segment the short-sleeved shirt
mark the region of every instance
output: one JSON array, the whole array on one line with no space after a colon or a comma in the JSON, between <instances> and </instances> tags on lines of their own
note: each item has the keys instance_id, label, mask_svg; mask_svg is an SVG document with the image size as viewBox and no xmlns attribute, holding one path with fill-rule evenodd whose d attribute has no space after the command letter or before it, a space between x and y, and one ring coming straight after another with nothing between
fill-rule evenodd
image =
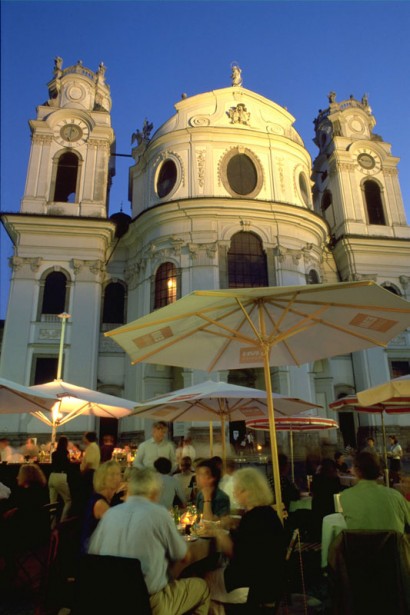
<instances>
[{"instance_id":1,"label":"short-sleeved shirt","mask_svg":"<svg viewBox=\"0 0 410 615\"><path fill-rule=\"evenodd\" d=\"M99 467L101 455L100 454L100 448L96 442L91 442L85 450L84 456L81 463L81 470L95 470Z\"/></svg>"},{"instance_id":2,"label":"short-sleeved shirt","mask_svg":"<svg viewBox=\"0 0 410 615\"><path fill-rule=\"evenodd\" d=\"M371 480L360 480L356 485L343 491L340 496L340 500L348 529L356 530L380 530L404 532L406 523L410 527L410 505L399 491L378 484Z\"/></svg>"},{"instance_id":3,"label":"short-sleeved shirt","mask_svg":"<svg viewBox=\"0 0 410 615\"><path fill-rule=\"evenodd\" d=\"M133 465L139 468L147 467L152 468L154 467L154 463L159 457L164 457L170 460L174 469L176 462L175 447L173 443L165 439L158 443L152 438L142 443L138 446L137 453L134 460Z\"/></svg>"},{"instance_id":4,"label":"short-sleeved shirt","mask_svg":"<svg viewBox=\"0 0 410 615\"><path fill-rule=\"evenodd\" d=\"M159 502L163 506L168 510L173 507L174 498L177 496L179 499L181 504L185 505L187 500L184 489L174 476L164 475L160 475L162 485Z\"/></svg>"},{"instance_id":5,"label":"short-sleeved shirt","mask_svg":"<svg viewBox=\"0 0 410 615\"><path fill-rule=\"evenodd\" d=\"M230 514L230 501L229 497L225 492L218 488L214 492L211 503L212 512L214 516L220 517ZM204 498L201 491L197 494L196 503L197 509L199 513L203 513L204 502Z\"/></svg>"},{"instance_id":6,"label":"short-sleeved shirt","mask_svg":"<svg viewBox=\"0 0 410 615\"><path fill-rule=\"evenodd\" d=\"M91 538L89 549L89 553L103 555L139 558L149 593L153 594L163 589L168 583L168 566L171 561L179 561L185 557L187 550L187 544L177 530L174 522L169 513L164 507L152 502L141 496L129 496L126 502L108 510L103 516Z\"/></svg>"}]
</instances>

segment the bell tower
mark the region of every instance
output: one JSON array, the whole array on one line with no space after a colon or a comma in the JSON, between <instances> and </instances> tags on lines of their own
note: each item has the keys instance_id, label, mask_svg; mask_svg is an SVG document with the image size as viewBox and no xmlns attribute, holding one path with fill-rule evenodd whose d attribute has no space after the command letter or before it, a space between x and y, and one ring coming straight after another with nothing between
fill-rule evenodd
<instances>
[{"instance_id":1,"label":"bell tower","mask_svg":"<svg viewBox=\"0 0 410 615\"><path fill-rule=\"evenodd\" d=\"M399 280L400 272L407 277L410 257L410 228L406 221L397 168L400 159L392 155L390 144L385 142L382 137L373 132L376 122L366 94L359 101L352 97L336 103L336 94L332 92L328 95L329 107L320 111L315 121L315 142L320 151L314 162L312 178L315 210L325 218L330 227L331 244L342 281L369 278L381 283L387 283L400 294L406 293ZM392 274L396 280L392 283Z\"/></svg>"},{"instance_id":2,"label":"bell tower","mask_svg":"<svg viewBox=\"0 0 410 615\"><path fill-rule=\"evenodd\" d=\"M37 107L37 118L29 122L32 135L32 142L25 190L21 205L21 213L96 217L107 218L110 183L115 170L111 155L115 142L110 116L111 104L110 90L104 79L106 68L102 62L95 73L84 66L80 60L74 65L63 69L63 60L59 56L55 60L53 79L48 83L49 101Z\"/></svg>"}]
</instances>

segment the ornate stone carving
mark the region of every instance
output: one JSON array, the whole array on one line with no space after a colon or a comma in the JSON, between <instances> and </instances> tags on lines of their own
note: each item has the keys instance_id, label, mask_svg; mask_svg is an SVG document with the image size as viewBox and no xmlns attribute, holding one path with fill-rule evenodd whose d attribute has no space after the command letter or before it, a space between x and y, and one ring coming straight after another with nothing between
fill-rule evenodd
<instances>
[{"instance_id":1,"label":"ornate stone carving","mask_svg":"<svg viewBox=\"0 0 410 615\"><path fill-rule=\"evenodd\" d=\"M49 135L39 134L36 133L32 135L32 143L35 144L45 145L49 145L53 142L53 138L52 135Z\"/></svg>"},{"instance_id":2,"label":"ornate stone carving","mask_svg":"<svg viewBox=\"0 0 410 615\"><path fill-rule=\"evenodd\" d=\"M285 190L284 172L283 161L285 160L281 157L277 159L277 167L279 175L280 186L283 193ZM295 191L296 189L296 185L294 180Z\"/></svg>"},{"instance_id":3,"label":"ornate stone carving","mask_svg":"<svg viewBox=\"0 0 410 615\"><path fill-rule=\"evenodd\" d=\"M206 150L204 149L202 150L197 150L197 154L198 174L198 183L200 187L204 187L205 181L205 158Z\"/></svg>"},{"instance_id":4,"label":"ornate stone carving","mask_svg":"<svg viewBox=\"0 0 410 615\"><path fill-rule=\"evenodd\" d=\"M252 223L251 220L241 219L240 221L240 225L242 226L244 230L248 230L250 227Z\"/></svg>"},{"instance_id":5,"label":"ornate stone carving","mask_svg":"<svg viewBox=\"0 0 410 615\"><path fill-rule=\"evenodd\" d=\"M12 270L16 272L20 270L24 266L29 265L32 272L37 272L43 262L43 258L41 257L31 258L14 256L9 259L9 265Z\"/></svg>"},{"instance_id":6,"label":"ornate stone carving","mask_svg":"<svg viewBox=\"0 0 410 615\"><path fill-rule=\"evenodd\" d=\"M233 87L238 87L242 86L243 81L242 78L242 72L240 66L235 63L234 62L231 66L231 82Z\"/></svg>"},{"instance_id":7,"label":"ornate stone carving","mask_svg":"<svg viewBox=\"0 0 410 615\"><path fill-rule=\"evenodd\" d=\"M58 329L52 328L40 328L38 336L39 339L46 340L53 340L57 339L59 340L61 335L61 331Z\"/></svg>"},{"instance_id":8,"label":"ornate stone carving","mask_svg":"<svg viewBox=\"0 0 410 615\"><path fill-rule=\"evenodd\" d=\"M231 124L237 124L248 125L250 118L250 112L248 112L246 107L244 103L238 103L237 107L232 107L228 110L227 114L231 120Z\"/></svg>"},{"instance_id":9,"label":"ornate stone carving","mask_svg":"<svg viewBox=\"0 0 410 615\"><path fill-rule=\"evenodd\" d=\"M216 241L215 243L209 244L205 244L205 248L207 256L211 259L215 258L215 256L217 252L217 246Z\"/></svg>"},{"instance_id":10,"label":"ornate stone carving","mask_svg":"<svg viewBox=\"0 0 410 615\"><path fill-rule=\"evenodd\" d=\"M184 187L185 185L185 172L183 162L181 157L175 151L164 150L158 155L154 161L153 166L155 167L165 160L169 158L177 161L177 166L179 167L179 171L181 175L181 182Z\"/></svg>"},{"instance_id":11,"label":"ornate stone carving","mask_svg":"<svg viewBox=\"0 0 410 615\"><path fill-rule=\"evenodd\" d=\"M177 237L172 237L171 239L171 243L174 255L179 256L181 253L182 246L185 244L184 240L176 238Z\"/></svg>"},{"instance_id":12,"label":"ornate stone carving","mask_svg":"<svg viewBox=\"0 0 410 615\"><path fill-rule=\"evenodd\" d=\"M189 123L192 127L196 127L209 126L210 124L210 120L209 116L203 115L197 115L195 116L194 116L189 119Z\"/></svg>"},{"instance_id":13,"label":"ornate stone carving","mask_svg":"<svg viewBox=\"0 0 410 615\"><path fill-rule=\"evenodd\" d=\"M278 124L272 123L268 123L266 127L266 130L268 133L280 135L284 135L285 133L284 128Z\"/></svg>"},{"instance_id":14,"label":"ornate stone carving","mask_svg":"<svg viewBox=\"0 0 410 615\"><path fill-rule=\"evenodd\" d=\"M383 170L384 175L387 176L391 176L393 177L398 176L398 172L397 168L388 167L384 167Z\"/></svg>"},{"instance_id":15,"label":"ornate stone carving","mask_svg":"<svg viewBox=\"0 0 410 615\"><path fill-rule=\"evenodd\" d=\"M410 280L410 276L403 275L399 277L399 280L403 288L403 289L407 290L408 286L409 288Z\"/></svg>"}]
</instances>

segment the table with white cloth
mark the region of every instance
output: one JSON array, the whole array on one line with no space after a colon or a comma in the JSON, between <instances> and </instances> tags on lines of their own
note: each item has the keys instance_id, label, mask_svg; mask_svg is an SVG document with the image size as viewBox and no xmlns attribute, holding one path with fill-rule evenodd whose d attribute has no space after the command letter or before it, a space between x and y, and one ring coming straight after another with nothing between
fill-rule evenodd
<instances>
[{"instance_id":1,"label":"table with white cloth","mask_svg":"<svg viewBox=\"0 0 410 615\"><path fill-rule=\"evenodd\" d=\"M346 487L350 487L356 484L357 482L357 477L354 475L347 474L343 474L341 475L340 476L340 482L342 486Z\"/></svg>"},{"instance_id":2,"label":"table with white cloth","mask_svg":"<svg viewBox=\"0 0 410 615\"><path fill-rule=\"evenodd\" d=\"M321 554L321 567L326 568L328 564L328 553L330 545L340 532L347 528L344 516L340 513L334 513L324 517L322 523Z\"/></svg>"}]
</instances>

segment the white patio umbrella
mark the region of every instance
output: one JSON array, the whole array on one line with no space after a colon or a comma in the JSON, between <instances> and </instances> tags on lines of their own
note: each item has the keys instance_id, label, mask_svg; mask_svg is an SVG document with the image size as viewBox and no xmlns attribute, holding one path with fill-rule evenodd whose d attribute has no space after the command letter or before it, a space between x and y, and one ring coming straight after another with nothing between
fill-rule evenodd
<instances>
[{"instance_id":1,"label":"white patio umbrella","mask_svg":"<svg viewBox=\"0 0 410 615\"><path fill-rule=\"evenodd\" d=\"M294 432L319 431L331 429L338 429L339 425L335 420L327 418L311 416L291 416L289 417L283 417L275 418L275 427L276 431L285 431L289 433L289 438L291 462L291 467L292 481L295 482L294 467L294 457L293 436ZM247 427L254 430L269 431L269 423L267 419L256 419L245 422Z\"/></svg>"},{"instance_id":2,"label":"white patio umbrella","mask_svg":"<svg viewBox=\"0 0 410 615\"><path fill-rule=\"evenodd\" d=\"M42 394L52 395L58 400L53 409L51 420L40 409L32 413L38 418L47 424L52 427L52 442L55 442L56 431L57 427L82 415L90 415L107 418L114 418L118 419L129 415L138 404L137 402L106 394L97 391L56 379L56 380L43 384L30 387L31 391Z\"/></svg>"},{"instance_id":3,"label":"white patio umbrella","mask_svg":"<svg viewBox=\"0 0 410 615\"><path fill-rule=\"evenodd\" d=\"M146 401L136 409L135 415L175 422L180 421L210 421L214 419L221 420L222 446L222 458L226 461L226 445L224 436L226 421L233 421L254 419L268 416L267 391L209 380L199 384L172 392ZM289 416L316 407L321 407L316 404L300 399L272 393L276 416Z\"/></svg>"},{"instance_id":4,"label":"white patio umbrella","mask_svg":"<svg viewBox=\"0 0 410 615\"><path fill-rule=\"evenodd\" d=\"M282 516L282 506L270 368L271 365L300 365L307 362L352 352L374 346L386 346L389 341L410 325L410 306L408 302L370 281L348 283L261 288L194 291L176 302L105 334L115 340L129 355L133 363L142 362L178 366L209 371L263 367L267 397L275 494L279 512Z\"/></svg>"},{"instance_id":5,"label":"white patio umbrella","mask_svg":"<svg viewBox=\"0 0 410 615\"><path fill-rule=\"evenodd\" d=\"M9 380L4 378L0 378L0 414L20 414L37 412L40 407L43 411L50 412L57 400L56 396L50 393L35 392L31 388Z\"/></svg>"}]
</instances>

